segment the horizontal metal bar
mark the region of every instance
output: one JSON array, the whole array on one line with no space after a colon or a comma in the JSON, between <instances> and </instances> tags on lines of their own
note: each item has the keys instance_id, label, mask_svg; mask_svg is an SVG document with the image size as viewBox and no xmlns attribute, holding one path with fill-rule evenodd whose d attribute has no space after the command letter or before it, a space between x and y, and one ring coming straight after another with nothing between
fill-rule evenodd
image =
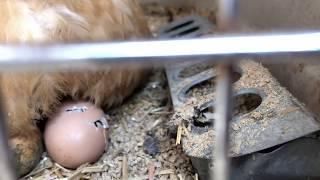
<instances>
[{"instance_id":1,"label":"horizontal metal bar","mask_svg":"<svg viewBox=\"0 0 320 180\"><path fill-rule=\"evenodd\" d=\"M212 56L213 61L221 61L220 57L227 56L235 56L278 55L286 53L296 53L300 54L311 53L316 53L320 52L320 32L302 32L298 33L266 34L222 36L217 36L194 39L164 40L125 42L99 43L67 44L39 45L0 45L0 68L4 68L10 66L22 65L23 68L45 65L51 67L54 65L61 65L69 67L75 63L85 64L85 67L92 62L126 62L134 60L136 62L146 62L146 58L157 58L152 61L157 62L172 61L172 58L158 58L160 57L183 56L196 56L207 55Z\"/></svg>"}]
</instances>

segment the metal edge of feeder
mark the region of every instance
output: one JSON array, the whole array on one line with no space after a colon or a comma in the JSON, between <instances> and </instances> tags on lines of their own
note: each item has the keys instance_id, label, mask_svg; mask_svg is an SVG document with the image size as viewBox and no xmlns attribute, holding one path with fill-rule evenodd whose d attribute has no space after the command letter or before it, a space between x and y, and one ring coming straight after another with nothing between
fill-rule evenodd
<instances>
[{"instance_id":1,"label":"metal edge of feeder","mask_svg":"<svg viewBox=\"0 0 320 180\"><path fill-rule=\"evenodd\" d=\"M168 82L170 87L171 96L173 105L175 109L183 105L187 99L186 94L189 89L193 86L207 80L216 76L216 72L211 70L206 70L202 72L192 76L184 78L182 78L179 76L181 72L184 68L189 67L197 64L191 63L190 62L189 66L185 66L185 64L180 66L172 66L167 68L166 73L168 78ZM201 62L205 63L205 59Z\"/></svg>"},{"instance_id":2,"label":"metal edge of feeder","mask_svg":"<svg viewBox=\"0 0 320 180\"><path fill-rule=\"evenodd\" d=\"M183 62L178 64L171 63L166 65L165 71L170 89L171 99L173 104L173 108L175 109L183 105L186 100L185 94L189 88L196 84L200 83L215 76L215 72L209 70L187 78L181 78L180 75L183 69L197 64L203 62L205 62L209 59L203 59L203 58L198 61L194 62L194 61ZM196 37L204 34L208 32L213 28L213 24L207 20L201 17L193 15L194 16L188 16L173 22L166 26L160 29L157 34L159 34L159 38L177 38L171 31L170 34L166 33L176 27L187 24L192 25L188 27L194 28L194 23L200 28L194 33L187 36L190 37ZM196 169L200 179L209 179L209 166L210 160L206 159L189 156L191 160L192 166ZM177 27L175 34L179 34L181 31ZM186 27L182 29L186 32ZM192 21L192 23L189 22Z\"/></svg>"},{"instance_id":3,"label":"metal edge of feeder","mask_svg":"<svg viewBox=\"0 0 320 180\"><path fill-rule=\"evenodd\" d=\"M199 63L200 62L205 62L210 59L202 57L195 62L190 62L190 61L179 63L169 63L165 65L165 70L170 88L171 97L172 99L173 107L176 108L182 105L186 99L184 96L185 92L192 86L215 76L215 74L211 74L211 71L205 72L206 73L201 73L196 76L187 78L183 78L179 77L180 72L185 68ZM173 38L189 38L198 37L211 31L215 26L208 20L202 17L195 15L191 15L179 19L159 29L157 33L158 34L158 38L162 39Z\"/></svg>"},{"instance_id":4,"label":"metal edge of feeder","mask_svg":"<svg viewBox=\"0 0 320 180\"><path fill-rule=\"evenodd\" d=\"M167 25L159 29L157 33L161 39L176 38L190 38L197 37L209 32L212 29L213 25L210 21L206 19L196 15L191 15L189 16L183 17L179 19L174 21Z\"/></svg>"},{"instance_id":5,"label":"metal edge of feeder","mask_svg":"<svg viewBox=\"0 0 320 180\"><path fill-rule=\"evenodd\" d=\"M262 66L255 62L251 61L240 66L243 72L242 77L234 84L235 88L235 96L238 95L250 93L259 95L262 99L261 104L255 109L248 113L238 117L234 117L231 121L231 133L230 137L231 143L231 149L230 156L235 157L245 155L275 146L298 138L309 134L319 130L320 126L319 122L314 115L305 109L303 105L286 90L278 84L278 83ZM212 155L212 143L204 144L205 142L194 142L188 140L188 138L183 138L183 146L188 156L210 159ZM206 133L210 134L212 137L211 127L196 127L191 124L191 135L200 137ZM253 82L259 74L264 74L268 79L272 85L261 85L261 87L250 84L246 84L246 82ZM204 102L199 102L199 108L203 108L203 104L211 105L214 100L214 95L209 98L204 98ZM191 144L195 143L195 147L199 146L204 147L203 152L199 154L199 150L184 146L184 144ZM248 77L248 72L246 67L248 64L257 68L255 72L250 71L250 75ZM266 102L272 103L272 106ZM275 88L271 86L275 84ZM258 113L258 117L254 116ZM275 99L279 102L274 102Z\"/></svg>"},{"instance_id":6,"label":"metal edge of feeder","mask_svg":"<svg viewBox=\"0 0 320 180\"><path fill-rule=\"evenodd\" d=\"M291 94L287 95L288 92L278 96L283 103L275 109L283 109L290 108L294 111L288 111L285 116L273 115L275 117L270 117L269 124L262 127L259 121L249 123L248 126L242 127L235 131L233 128L231 135L231 156L234 157L245 155L269 148L301 137L320 129L320 125L315 116L305 109ZM166 68L166 72L170 89L172 101L174 108L183 107L188 98L185 95L188 90L195 85L207 80L216 76L216 71L212 68L186 78L180 77L180 73L186 68L200 63L204 63L209 59L203 59L203 61L198 61L195 63L169 64ZM183 138L182 141L184 151L191 159L193 165L196 169L201 179L207 179L209 176L209 166L212 153L213 144L210 142L201 155L197 154L194 154L190 148L184 146L185 138ZM261 105L252 112L254 112L266 106L262 104L269 96L263 87L254 87L244 85L244 87L239 88L235 87L235 95L248 92L258 94L262 99ZM171 35L165 35L165 31L178 25L189 19L185 17L182 21L174 22L167 27L161 28L159 35L165 38L172 37L175 37ZM212 27L207 24L207 21L199 21L199 23L194 23L199 26L203 23L204 30L190 35L192 36L199 36L201 32L210 31L206 28ZM199 128L192 128L191 126L191 134L204 133L208 132L211 127ZM252 114L251 112L240 117L234 117L231 123L233 126ZM241 71L242 77L246 72L245 66L243 66L237 70ZM235 148L235 141L241 142L241 145ZM205 103L207 106L212 105L213 100L209 101ZM192 142L197 146L202 142ZM273 82L277 84L276 79L271 78ZM199 20L202 18L196 17L195 21ZM241 77L239 81L237 84L241 83ZM281 91L287 91L283 88ZM186 31L185 27L182 31ZM263 67L260 68L263 72ZM272 77L270 73L268 76Z\"/></svg>"},{"instance_id":7,"label":"metal edge of feeder","mask_svg":"<svg viewBox=\"0 0 320 180\"><path fill-rule=\"evenodd\" d=\"M247 155L281 144L285 143L312 133L320 129L320 124L316 117L310 112L296 99L286 90L280 86L276 80L272 78L271 83L277 84L277 88L280 88L280 92L276 98L279 98L280 104L267 112L265 110L265 115L269 116L266 122L261 122L251 119L251 123L242 123L254 113L262 109L268 109L267 104L262 103L274 94L268 94L266 89L263 87L252 87L249 85L243 85L243 79L240 78L235 84L235 91L234 96L249 93L259 94L261 96L262 100L261 104L253 111L238 117L234 117L231 121L230 133L231 149L230 156L235 157ZM210 164L212 157L212 153L213 146L212 142L205 142L201 136L206 133L212 133L212 127L196 127L190 123L191 127L191 136L194 136L192 142L186 142L187 138L182 138L182 144L184 152L190 157L193 165L199 174L200 179L208 179L210 170ZM214 105L214 98L208 99L208 100L199 104L199 110ZM244 64L241 68L243 73L247 73ZM248 62L258 66L263 67L255 62L252 61ZM194 144L193 149L185 144L193 144ZM200 147L204 148L200 152L196 149ZM235 125L240 125L241 127L234 129ZM266 73L268 77L272 77L271 74ZM243 86L239 88L238 84L242 84ZM214 138L212 134L211 135L210 139ZM262 72L265 69L261 69Z\"/></svg>"}]
</instances>

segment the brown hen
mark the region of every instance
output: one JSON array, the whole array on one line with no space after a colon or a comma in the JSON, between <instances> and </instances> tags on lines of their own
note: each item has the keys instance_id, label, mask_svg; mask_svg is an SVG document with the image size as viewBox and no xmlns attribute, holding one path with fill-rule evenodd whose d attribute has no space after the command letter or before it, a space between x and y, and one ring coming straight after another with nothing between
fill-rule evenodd
<instances>
[{"instance_id":1,"label":"brown hen","mask_svg":"<svg viewBox=\"0 0 320 180\"><path fill-rule=\"evenodd\" d=\"M131 94L134 90L143 80L147 71L132 63L123 67L113 68L107 67L102 70L90 71L78 71L74 70L48 73L40 72L2 73L1 80L1 85L6 107L9 130L10 144L15 154L19 175L25 174L31 170L39 160L42 150L40 130L36 127L34 120L49 116L59 104L64 97L70 97L75 100L89 100L102 107L109 107L121 103L125 97ZM0 0L0 21L1 25L0 38L0 43L51 43L97 41L123 40L133 38L141 38L148 37L150 33L141 9L135 0Z\"/></svg>"}]
</instances>

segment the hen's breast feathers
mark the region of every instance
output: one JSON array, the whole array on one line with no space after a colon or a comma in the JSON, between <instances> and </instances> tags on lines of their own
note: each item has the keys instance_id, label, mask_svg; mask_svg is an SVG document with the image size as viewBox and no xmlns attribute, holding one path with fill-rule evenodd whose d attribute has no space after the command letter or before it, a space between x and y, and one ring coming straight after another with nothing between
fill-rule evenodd
<instances>
[{"instance_id":1,"label":"hen's breast feathers","mask_svg":"<svg viewBox=\"0 0 320 180\"><path fill-rule=\"evenodd\" d=\"M51 115L64 97L70 97L74 100L89 100L102 107L108 107L119 104L135 90L147 76L146 71L133 62L118 68L108 67L93 71L43 72L1 72L0 83L6 115L10 144L15 153L20 175L26 174L35 166L41 155L41 142L40 133L33 120L38 119L40 120ZM0 0L0 43L53 43L120 40L148 37L150 33L147 24L142 15L142 11L135 0Z\"/></svg>"},{"instance_id":2,"label":"hen's breast feathers","mask_svg":"<svg viewBox=\"0 0 320 180\"><path fill-rule=\"evenodd\" d=\"M149 37L151 33L144 18L143 13L135 0L0 0L0 23L2 28L0 31L0 43L37 43L99 41L122 40L133 38L138 38ZM70 95L75 98L84 99L93 99L96 104L110 106L114 104L118 104L134 90L146 76L145 71L133 63L127 65L122 69L107 68L99 72L69 72L65 75L60 73L55 73L51 74L38 72L28 73L2 73L0 80L5 101L9 117L9 124L11 134L24 127L31 119L38 118L37 109L41 109L45 115L53 111L53 106L59 103L59 95Z\"/></svg>"},{"instance_id":3,"label":"hen's breast feathers","mask_svg":"<svg viewBox=\"0 0 320 180\"><path fill-rule=\"evenodd\" d=\"M0 3L0 22L4 28L0 35L0 41L5 42L62 42L97 41L118 40L137 37L140 38L150 34L150 33L141 11L134 0L49 0L30 0L26 1L20 0L2 0Z\"/></svg>"}]
</instances>

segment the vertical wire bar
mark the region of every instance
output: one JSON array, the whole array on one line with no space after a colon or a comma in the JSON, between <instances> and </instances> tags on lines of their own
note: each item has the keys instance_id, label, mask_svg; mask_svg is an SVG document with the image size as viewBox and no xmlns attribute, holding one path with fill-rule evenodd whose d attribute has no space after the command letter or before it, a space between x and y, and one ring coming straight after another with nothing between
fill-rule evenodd
<instances>
[{"instance_id":1,"label":"vertical wire bar","mask_svg":"<svg viewBox=\"0 0 320 180\"><path fill-rule=\"evenodd\" d=\"M213 170L214 180L229 180L230 174L230 160L228 156L229 142L229 122L231 118L232 104L232 81L231 79L232 69L230 64L219 64L218 67L219 74L217 87L216 110L216 120L214 124L215 130L215 140L213 164L214 166Z\"/></svg>"},{"instance_id":2,"label":"vertical wire bar","mask_svg":"<svg viewBox=\"0 0 320 180\"><path fill-rule=\"evenodd\" d=\"M15 180L17 179L17 175L16 177L13 161L13 157L9 147L8 141L7 128L5 119L4 110L2 102L3 102L2 94L0 92L0 179L3 180Z\"/></svg>"},{"instance_id":3,"label":"vertical wire bar","mask_svg":"<svg viewBox=\"0 0 320 180\"><path fill-rule=\"evenodd\" d=\"M236 8L236 0L218 0L218 8L217 21L218 27L220 31L230 31L235 24Z\"/></svg>"},{"instance_id":4,"label":"vertical wire bar","mask_svg":"<svg viewBox=\"0 0 320 180\"><path fill-rule=\"evenodd\" d=\"M230 160L228 155L229 153L229 122L232 117L231 113L233 108L232 107L233 103L232 102L232 66L229 62L218 64L218 76L219 74L217 85L216 103L215 107L216 111L216 120L214 124L215 130L215 142L213 156L213 163L214 167L212 172L214 180L230 180ZM218 29L223 32L226 31L230 31L233 26L235 17L235 0L218 0L218 18L217 16Z\"/></svg>"}]
</instances>

